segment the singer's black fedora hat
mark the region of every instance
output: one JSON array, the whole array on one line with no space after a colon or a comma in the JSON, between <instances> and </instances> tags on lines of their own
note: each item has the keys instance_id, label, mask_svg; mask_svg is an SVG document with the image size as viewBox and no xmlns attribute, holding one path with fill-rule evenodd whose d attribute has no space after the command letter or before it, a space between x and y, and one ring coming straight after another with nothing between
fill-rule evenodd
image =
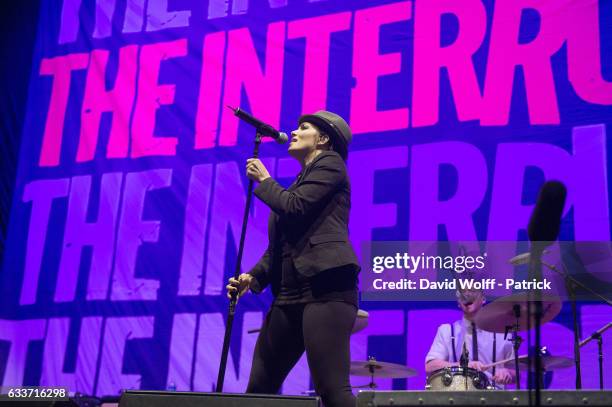
<instances>
[{"instance_id":1,"label":"singer's black fedora hat","mask_svg":"<svg viewBox=\"0 0 612 407\"><path fill-rule=\"evenodd\" d=\"M334 149L346 162L348 155L348 146L352 139L352 133L350 127L342 117L332 112L321 110L311 114L302 115L298 121L299 123L306 122L312 123L319 128L319 130L326 134L330 137Z\"/></svg>"}]
</instances>

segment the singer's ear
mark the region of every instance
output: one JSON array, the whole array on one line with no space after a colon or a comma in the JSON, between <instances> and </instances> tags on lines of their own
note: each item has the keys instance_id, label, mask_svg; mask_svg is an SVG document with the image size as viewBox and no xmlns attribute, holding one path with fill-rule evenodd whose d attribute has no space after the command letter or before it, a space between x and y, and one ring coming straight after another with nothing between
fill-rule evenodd
<instances>
[{"instance_id":1,"label":"singer's ear","mask_svg":"<svg viewBox=\"0 0 612 407\"><path fill-rule=\"evenodd\" d=\"M323 145L328 144L331 148L331 141L329 137L326 133L323 133L321 132L319 137L318 144Z\"/></svg>"}]
</instances>

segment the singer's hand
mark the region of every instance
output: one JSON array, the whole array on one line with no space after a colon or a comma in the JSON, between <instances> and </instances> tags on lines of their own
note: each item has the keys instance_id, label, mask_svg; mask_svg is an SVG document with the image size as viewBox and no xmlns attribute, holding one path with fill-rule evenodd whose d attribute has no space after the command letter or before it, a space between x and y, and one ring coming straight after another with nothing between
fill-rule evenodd
<instances>
[{"instance_id":1,"label":"singer's hand","mask_svg":"<svg viewBox=\"0 0 612 407\"><path fill-rule=\"evenodd\" d=\"M251 158L247 160L246 170L246 174L248 178L254 181L261 182L270 177L270 175L268 171L262 162L258 159L254 158Z\"/></svg>"},{"instance_id":2,"label":"singer's hand","mask_svg":"<svg viewBox=\"0 0 612 407\"><path fill-rule=\"evenodd\" d=\"M231 300L231 294L237 292L239 298L247 292L250 287L253 277L252 275L245 273L239 274L238 281L233 277L229 279L229 283L226 287L227 291L227 297Z\"/></svg>"},{"instance_id":3,"label":"singer's hand","mask_svg":"<svg viewBox=\"0 0 612 407\"><path fill-rule=\"evenodd\" d=\"M478 361L471 361L468 363L468 367L481 371L486 370L484 369L484 365L482 362Z\"/></svg>"}]
</instances>

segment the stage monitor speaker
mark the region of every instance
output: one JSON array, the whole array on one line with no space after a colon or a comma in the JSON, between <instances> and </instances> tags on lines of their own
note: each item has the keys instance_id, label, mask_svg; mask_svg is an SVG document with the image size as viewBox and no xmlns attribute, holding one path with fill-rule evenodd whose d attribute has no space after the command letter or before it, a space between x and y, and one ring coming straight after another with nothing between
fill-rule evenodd
<instances>
[{"instance_id":1,"label":"stage monitor speaker","mask_svg":"<svg viewBox=\"0 0 612 407\"><path fill-rule=\"evenodd\" d=\"M524 390L514 391L492 390L494 391L361 391L358 395L357 407L375 407L391 406L395 407L410 406L470 406L474 407L489 406L529 406L529 392ZM541 404L548 407L565 406L612 406L612 391L554 390L556 391L541 391Z\"/></svg>"},{"instance_id":2,"label":"stage monitor speaker","mask_svg":"<svg viewBox=\"0 0 612 407\"><path fill-rule=\"evenodd\" d=\"M316 397L285 396L273 395L245 394L219 393L181 392L140 391L127 391L122 394L118 407L172 407L176 406L187 407L320 407L320 399Z\"/></svg>"}]
</instances>

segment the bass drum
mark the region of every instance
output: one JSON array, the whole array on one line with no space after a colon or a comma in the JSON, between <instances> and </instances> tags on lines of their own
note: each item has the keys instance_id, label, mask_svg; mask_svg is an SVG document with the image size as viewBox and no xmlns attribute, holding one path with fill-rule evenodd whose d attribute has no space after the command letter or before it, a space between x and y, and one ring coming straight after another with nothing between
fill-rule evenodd
<instances>
[{"instance_id":1,"label":"bass drum","mask_svg":"<svg viewBox=\"0 0 612 407\"><path fill-rule=\"evenodd\" d=\"M459 391L486 390L490 388L489 380L484 373L472 368L464 368L456 366L436 370L430 375L427 380L426 390L443 391Z\"/></svg>"}]
</instances>

